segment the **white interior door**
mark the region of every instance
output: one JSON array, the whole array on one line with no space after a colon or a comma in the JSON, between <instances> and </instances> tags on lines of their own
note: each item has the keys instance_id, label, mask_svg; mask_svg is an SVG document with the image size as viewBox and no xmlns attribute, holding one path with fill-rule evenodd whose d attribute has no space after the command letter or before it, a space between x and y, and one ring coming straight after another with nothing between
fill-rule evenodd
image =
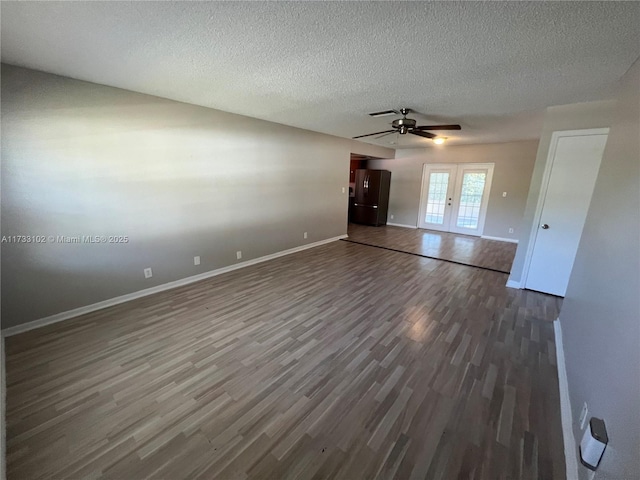
<instances>
[{"instance_id":1,"label":"white interior door","mask_svg":"<svg viewBox=\"0 0 640 480\"><path fill-rule=\"evenodd\" d=\"M552 139L547 167L539 204L537 228L525 283L525 288L561 296L565 294L581 236L607 138L606 134L579 135L575 133L568 137L565 132L556 132Z\"/></svg>"},{"instance_id":2,"label":"white interior door","mask_svg":"<svg viewBox=\"0 0 640 480\"><path fill-rule=\"evenodd\" d=\"M457 165L451 165L425 164L423 168L423 176L421 200L421 205L418 226L421 228L443 231L449 231L450 219L452 211L452 203L454 192L454 184L456 179Z\"/></svg>"},{"instance_id":3,"label":"white interior door","mask_svg":"<svg viewBox=\"0 0 640 480\"><path fill-rule=\"evenodd\" d=\"M493 164L425 164L423 170L423 177L421 198L418 227L435 230L456 232L471 235L481 235L484 226L493 171Z\"/></svg>"}]
</instances>

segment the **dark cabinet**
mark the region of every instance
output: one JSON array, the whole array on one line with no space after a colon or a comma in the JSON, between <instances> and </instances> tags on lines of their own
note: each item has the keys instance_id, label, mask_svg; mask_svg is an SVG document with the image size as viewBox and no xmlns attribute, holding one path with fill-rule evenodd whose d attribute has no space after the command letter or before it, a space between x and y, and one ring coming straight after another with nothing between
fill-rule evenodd
<instances>
[{"instance_id":1,"label":"dark cabinet","mask_svg":"<svg viewBox=\"0 0 640 480\"><path fill-rule=\"evenodd\" d=\"M350 178L349 182L354 184L355 180L356 172L358 169L362 169L366 168L366 160L355 159L351 159L350 164Z\"/></svg>"}]
</instances>

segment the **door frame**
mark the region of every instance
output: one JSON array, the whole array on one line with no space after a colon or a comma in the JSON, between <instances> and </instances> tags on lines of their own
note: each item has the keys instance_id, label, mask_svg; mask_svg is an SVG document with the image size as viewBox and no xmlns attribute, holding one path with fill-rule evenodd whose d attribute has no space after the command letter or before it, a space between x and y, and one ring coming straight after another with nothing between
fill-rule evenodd
<instances>
[{"instance_id":1,"label":"door frame","mask_svg":"<svg viewBox=\"0 0 640 480\"><path fill-rule=\"evenodd\" d=\"M495 164L490 162L479 163L474 162L453 163L424 163L422 168L421 189L416 227L419 228L426 228L420 226L425 215L426 199L428 184L425 180L425 176L427 169L436 168L447 168L454 169L455 173L450 180L451 184L450 188L453 189L450 221L446 228L445 232L475 236L482 236L484 228L491 190ZM459 208L461 192L455 190L463 174L464 167L483 169L487 169L487 177L478 220L478 228L475 232L451 231L451 221L453 217L457 215Z\"/></svg>"},{"instance_id":2,"label":"door frame","mask_svg":"<svg viewBox=\"0 0 640 480\"><path fill-rule=\"evenodd\" d=\"M566 137L605 135L609 134L609 128L595 128L593 129L565 130L552 132L550 143L537 202L527 246L521 279L519 288L524 289L527 282L535 244L540 228L538 228L540 224L552 171L558 144L560 139Z\"/></svg>"}]
</instances>

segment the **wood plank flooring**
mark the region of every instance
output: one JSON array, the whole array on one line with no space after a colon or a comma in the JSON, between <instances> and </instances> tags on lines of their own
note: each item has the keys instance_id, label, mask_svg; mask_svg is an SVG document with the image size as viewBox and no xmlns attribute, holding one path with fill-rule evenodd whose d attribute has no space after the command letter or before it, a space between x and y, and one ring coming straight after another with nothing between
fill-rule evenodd
<instances>
[{"instance_id":1,"label":"wood plank flooring","mask_svg":"<svg viewBox=\"0 0 640 480\"><path fill-rule=\"evenodd\" d=\"M557 317L560 300L539 293L504 288L507 275L345 242L335 242L12 337L6 338L7 368L8 478L215 479L424 479L505 479L564 478L564 465L552 320Z\"/></svg>"},{"instance_id":2,"label":"wood plank flooring","mask_svg":"<svg viewBox=\"0 0 640 480\"><path fill-rule=\"evenodd\" d=\"M477 237L430 230L414 229L390 226L373 227L355 224L349 224L348 232L349 240L366 244L388 248L433 258L510 273L511 268L518 244L486 239Z\"/></svg>"}]
</instances>

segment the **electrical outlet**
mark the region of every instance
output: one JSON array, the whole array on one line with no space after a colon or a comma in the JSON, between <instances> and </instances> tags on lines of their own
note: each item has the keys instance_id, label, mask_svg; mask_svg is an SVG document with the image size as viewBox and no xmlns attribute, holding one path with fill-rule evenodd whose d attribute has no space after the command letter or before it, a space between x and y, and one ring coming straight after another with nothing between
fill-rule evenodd
<instances>
[{"instance_id":1,"label":"electrical outlet","mask_svg":"<svg viewBox=\"0 0 640 480\"><path fill-rule=\"evenodd\" d=\"M200 265L200 256L194 256L194 265Z\"/></svg>"},{"instance_id":2,"label":"electrical outlet","mask_svg":"<svg viewBox=\"0 0 640 480\"><path fill-rule=\"evenodd\" d=\"M303 237L305 239L309 238L308 237L308 233L306 232L304 232Z\"/></svg>"},{"instance_id":3,"label":"electrical outlet","mask_svg":"<svg viewBox=\"0 0 640 480\"><path fill-rule=\"evenodd\" d=\"M392 220L394 219L394 215L392 213L390 216L391 221Z\"/></svg>"},{"instance_id":4,"label":"electrical outlet","mask_svg":"<svg viewBox=\"0 0 640 480\"><path fill-rule=\"evenodd\" d=\"M514 229L513 228L509 228L508 232L512 234L513 232L514 234Z\"/></svg>"},{"instance_id":5,"label":"electrical outlet","mask_svg":"<svg viewBox=\"0 0 640 480\"><path fill-rule=\"evenodd\" d=\"M503 192L502 195L502 197L507 197L507 192Z\"/></svg>"},{"instance_id":6,"label":"electrical outlet","mask_svg":"<svg viewBox=\"0 0 640 480\"><path fill-rule=\"evenodd\" d=\"M584 430L586 424L588 413L588 407L586 401L583 405L579 419L580 427L581 430Z\"/></svg>"},{"instance_id":7,"label":"electrical outlet","mask_svg":"<svg viewBox=\"0 0 640 480\"><path fill-rule=\"evenodd\" d=\"M144 271L144 277L147 279L152 277L152 269L150 268L145 268Z\"/></svg>"},{"instance_id":8,"label":"electrical outlet","mask_svg":"<svg viewBox=\"0 0 640 480\"><path fill-rule=\"evenodd\" d=\"M242 251L237 251L236 254L238 260L242 258Z\"/></svg>"}]
</instances>

